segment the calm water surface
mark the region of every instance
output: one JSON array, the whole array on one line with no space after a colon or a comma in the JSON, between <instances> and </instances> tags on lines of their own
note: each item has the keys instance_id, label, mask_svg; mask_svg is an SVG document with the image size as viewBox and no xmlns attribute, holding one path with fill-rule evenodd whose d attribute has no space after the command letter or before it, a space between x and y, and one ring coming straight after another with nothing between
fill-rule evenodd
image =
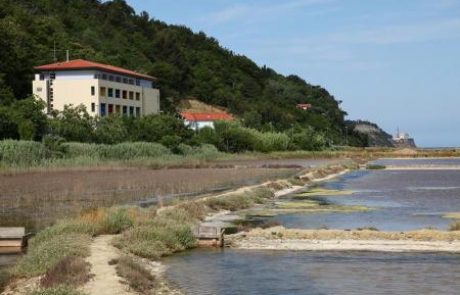
<instances>
[{"instance_id":1,"label":"calm water surface","mask_svg":"<svg viewBox=\"0 0 460 295\"><path fill-rule=\"evenodd\" d=\"M361 227L375 227L381 230L393 231L412 230L430 227L441 229L447 229L452 221L442 217L446 213L460 211L460 171L454 170L413 170L393 171L380 170L376 171L356 171L334 181L325 184L325 188L354 191L353 195L319 197L319 199L335 204L346 205L363 205L374 209L366 212L338 213L299 214L280 215L274 218L285 226L291 228L315 228L324 227L342 229L355 229Z\"/></svg>"},{"instance_id":2,"label":"calm water surface","mask_svg":"<svg viewBox=\"0 0 460 295\"><path fill-rule=\"evenodd\" d=\"M326 252L243 251L235 250L213 251L196 250L167 259L168 269L167 273L171 281L191 295L233 295L237 294L292 295L335 294L459 294L460 286L460 255L405 254Z\"/></svg>"},{"instance_id":3,"label":"calm water surface","mask_svg":"<svg viewBox=\"0 0 460 295\"><path fill-rule=\"evenodd\" d=\"M373 294L460 294L460 255L417 253L341 252L333 252L247 251L226 249L221 251L195 250L166 259L168 278L190 295L221 295L247 294L260 295ZM295 228L317 228L323 226L342 229L374 226L382 230L409 230L428 227L437 227L445 230L451 221L441 217L446 212L460 212L460 171L450 170L432 170L384 171L356 171L336 180L324 184L325 188L355 191L352 195L317 197L322 200L336 204L369 206L375 209L367 212L344 213L290 214L274 217L285 226ZM460 159L422 159L420 160L401 160L398 165L460 165ZM391 165L387 161L381 164Z\"/></svg>"},{"instance_id":4,"label":"calm water surface","mask_svg":"<svg viewBox=\"0 0 460 295\"><path fill-rule=\"evenodd\" d=\"M460 166L460 158L453 157L451 158L428 158L406 159L380 159L373 162L375 164L390 166Z\"/></svg>"}]
</instances>

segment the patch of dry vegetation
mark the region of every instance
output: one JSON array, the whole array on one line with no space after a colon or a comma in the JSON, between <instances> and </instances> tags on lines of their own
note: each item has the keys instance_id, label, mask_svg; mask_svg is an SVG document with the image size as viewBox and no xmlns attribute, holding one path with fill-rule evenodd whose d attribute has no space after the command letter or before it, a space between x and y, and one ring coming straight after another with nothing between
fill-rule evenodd
<instances>
[{"instance_id":1,"label":"patch of dry vegetation","mask_svg":"<svg viewBox=\"0 0 460 295\"><path fill-rule=\"evenodd\" d=\"M452 223L451 223L449 227L449 230L452 231L460 231L460 221L456 221Z\"/></svg>"},{"instance_id":2,"label":"patch of dry vegetation","mask_svg":"<svg viewBox=\"0 0 460 295\"><path fill-rule=\"evenodd\" d=\"M4 174L0 173L0 226L25 226L39 229L53 224L55 220L72 216L77 216L82 212L90 211L96 208L116 206L157 197L159 202L169 202L163 197L168 195L195 192L205 192L212 189L230 187L242 185L249 181L264 181L292 175L297 170L291 169L280 169L250 168L246 169L230 168L179 169L155 170L143 168L124 168L122 169L88 169Z\"/></svg>"},{"instance_id":3,"label":"patch of dry vegetation","mask_svg":"<svg viewBox=\"0 0 460 295\"><path fill-rule=\"evenodd\" d=\"M76 287L85 283L89 281L92 276L90 272L90 265L83 258L79 257L71 256L67 256L60 261L47 271L44 276L40 280L40 286L44 288L51 288L56 287L62 285L72 286Z\"/></svg>"},{"instance_id":4,"label":"patch of dry vegetation","mask_svg":"<svg viewBox=\"0 0 460 295\"><path fill-rule=\"evenodd\" d=\"M147 269L133 257L124 256L117 260L116 269L117 273L120 277L124 278L131 288L143 294L146 294L156 286L155 278L148 269Z\"/></svg>"}]
</instances>

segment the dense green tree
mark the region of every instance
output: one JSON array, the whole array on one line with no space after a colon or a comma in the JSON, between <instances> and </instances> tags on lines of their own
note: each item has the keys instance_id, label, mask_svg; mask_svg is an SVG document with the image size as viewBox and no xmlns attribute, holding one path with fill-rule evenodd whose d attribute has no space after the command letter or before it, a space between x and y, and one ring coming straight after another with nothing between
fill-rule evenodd
<instances>
[{"instance_id":1,"label":"dense green tree","mask_svg":"<svg viewBox=\"0 0 460 295\"><path fill-rule=\"evenodd\" d=\"M120 143L128 140L129 138L129 133L126 125L124 121L123 117L117 115L107 116L109 117L100 118L97 120L94 132L94 138L95 142L99 143L110 144Z\"/></svg>"},{"instance_id":2,"label":"dense green tree","mask_svg":"<svg viewBox=\"0 0 460 295\"><path fill-rule=\"evenodd\" d=\"M311 85L296 75L284 76L265 66L260 67L248 58L221 47L217 40L201 32L195 33L184 26L168 25L152 18L145 12L138 13L123 0L104 1L96 0L0 0L0 99L6 103L11 100L12 94L19 100L30 95L33 66L53 62L51 51L55 42L58 49L69 49L73 58L84 58L128 68L157 77L162 96L162 110L172 114L175 110L174 102L184 97L195 96L207 103L226 107L237 116L243 115L244 124L258 130L274 132L288 130L296 126L312 128L334 143L342 143L346 133L344 118L346 114L340 107L340 103L323 87ZM55 118L51 127L63 134L66 139L90 141L92 134L83 134L84 130L88 131L95 122L67 113L68 118ZM155 128L156 123L148 120L136 124L135 137L153 142L163 138L145 130L143 126L151 125ZM42 129L29 122L15 122L23 137L41 137ZM306 112L295 108L298 103L311 103L314 107ZM63 61L65 52L57 51L57 58ZM71 131L69 122L76 121L76 131ZM190 138L192 135L174 134L182 138ZM167 129L177 131L175 126ZM15 124L9 124L8 131ZM357 134L349 134L352 138ZM8 119L3 115L2 120Z\"/></svg>"},{"instance_id":3,"label":"dense green tree","mask_svg":"<svg viewBox=\"0 0 460 295\"><path fill-rule=\"evenodd\" d=\"M160 142L164 137L175 136L187 141L193 136L193 132L185 126L182 120L171 115L148 115L138 119L133 122L133 128L131 131L132 140L137 141Z\"/></svg>"},{"instance_id":4,"label":"dense green tree","mask_svg":"<svg viewBox=\"0 0 460 295\"><path fill-rule=\"evenodd\" d=\"M89 142L93 141L93 132L95 123L93 119L88 113L85 106L81 105L76 107L66 106L62 112L54 112L49 122L49 133L55 135L61 136L68 141Z\"/></svg>"}]
</instances>

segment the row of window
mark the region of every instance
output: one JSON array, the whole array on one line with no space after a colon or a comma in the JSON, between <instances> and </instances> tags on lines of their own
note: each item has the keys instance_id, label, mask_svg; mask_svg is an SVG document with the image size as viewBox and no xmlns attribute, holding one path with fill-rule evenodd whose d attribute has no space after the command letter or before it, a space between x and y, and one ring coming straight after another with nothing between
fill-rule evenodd
<instances>
[{"instance_id":1,"label":"row of window","mask_svg":"<svg viewBox=\"0 0 460 295\"><path fill-rule=\"evenodd\" d=\"M95 74L94 77L96 79L106 80L109 81L121 83L132 85L141 86L141 81L140 79L136 79L118 76L116 76L108 74ZM49 75L49 79L52 80L56 79L56 73L54 72L50 72ZM39 76L39 80L44 80L45 78L45 74L40 72ZM151 87L155 89L156 86L154 82L151 82Z\"/></svg>"},{"instance_id":2,"label":"row of window","mask_svg":"<svg viewBox=\"0 0 460 295\"><path fill-rule=\"evenodd\" d=\"M113 114L121 114L127 116L132 116L139 117L141 114L141 108L139 107L128 106L124 105L120 105L101 103L100 106L100 116L102 117ZM95 103L91 103L91 110L93 113L96 112L96 107Z\"/></svg>"},{"instance_id":3,"label":"row of window","mask_svg":"<svg viewBox=\"0 0 460 295\"><path fill-rule=\"evenodd\" d=\"M140 79L136 79L112 75L103 73L104 74L95 74L94 77L96 79L108 80L109 81L127 84L140 86Z\"/></svg>"},{"instance_id":4,"label":"row of window","mask_svg":"<svg viewBox=\"0 0 460 295\"><path fill-rule=\"evenodd\" d=\"M140 79L136 79L125 77L117 76L109 74L101 73L103 74L95 74L94 77L96 79L106 80L114 82L122 83L126 84L139 86L141 85L141 81ZM151 87L154 88L155 88L155 83L153 82L151 82Z\"/></svg>"},{"instance_id":5,"label":"row of window","mask_svg":"<svg viewBox=\"0 0 460 295\"><path fill-rule=\"evenodd\" d=\"M115 98L120 98L134 100L140 101L141 96L139 92L130 91L117 89L112 88L100 87L100 96L104 97ZM95 97L95 88L93 85L91 88L91 95Z\"/></svg>"}]
</instances>

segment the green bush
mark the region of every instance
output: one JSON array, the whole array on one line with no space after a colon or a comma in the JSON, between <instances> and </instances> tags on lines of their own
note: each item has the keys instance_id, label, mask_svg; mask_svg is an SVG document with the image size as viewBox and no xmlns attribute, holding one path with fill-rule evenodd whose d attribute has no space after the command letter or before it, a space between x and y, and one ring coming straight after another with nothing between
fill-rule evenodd
<instances>
[{"instance_id":1,"label":"green bush","mask_svg":"<svg viewBox=\"0 0 460 295\"><path fill-rule=\"evenodd\" d=\"M374 164L370 164L366 166L366 169L371 170L382 170L386 169L386 166L384 165Z\"/></svg>"},{"instance_id":2,"label":"green bush","mask_svg":"<svg viewBox=\"0 0 460 295\"><path fill-rule=\"evenodd\" d=\"M102 220L100 229L102 233L107 234L118 234L127 229L133 226L133 221L128 215L126 209L122 208L117 209L109 210L106 217Z\"/></svg>"},{"instance_id":3,"label":"green bush","mask_svg":"<svg viewBox=\"0 0 460 295\"><path fill-rule=\"evenodd\" d=\"M62 158L67 152L67 147L63 144L65 143L65 139L59 136L55 135L45 135L42 140L42 141L44 145L48 150L51 156L51 157L58 158Z\"/></svg>"}]
</instances>

